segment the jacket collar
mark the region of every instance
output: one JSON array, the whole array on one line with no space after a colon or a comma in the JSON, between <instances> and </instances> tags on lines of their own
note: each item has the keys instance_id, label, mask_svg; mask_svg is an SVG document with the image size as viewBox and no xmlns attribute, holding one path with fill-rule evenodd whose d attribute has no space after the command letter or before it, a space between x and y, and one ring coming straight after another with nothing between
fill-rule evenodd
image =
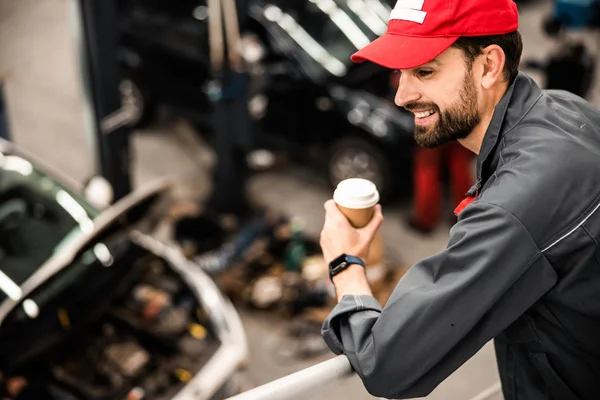
<instances>
[{"instance_id":1,"label":"jacket collar","mask_svg":"<svg viewBox=\"0 0 600 400\"><path fill-rule=\"evenodd\" d=\"M475 195L484 182L484 169L489 158L494 151L500 139L508 132L520 123L523 118L533 106L542 94L542 91L532 78L520 72L508 89L500 101L495 107L491 122L486 131L479 154L477 158L477 172L475 185L469 190L468 195L471 196Z\"/></svg>"}]
</instances>

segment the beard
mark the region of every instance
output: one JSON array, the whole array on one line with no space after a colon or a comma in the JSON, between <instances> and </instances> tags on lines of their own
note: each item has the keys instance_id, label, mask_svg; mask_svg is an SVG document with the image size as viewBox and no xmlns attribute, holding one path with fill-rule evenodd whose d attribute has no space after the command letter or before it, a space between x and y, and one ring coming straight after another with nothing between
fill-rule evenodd
<instances>
[{"instance_id":1,"label":"beard","mask_svg":"<svg viewBox=\"0 0 600 400\"><path fill-rule=\"evenodd\" d=\"M439 118L435 124L424 126L416 125L414 135L415 140L418 145L425 148L434 148L452 140L462 139L467 137L480 122L480 117L477 107L477 92L474 84L470 77L470 70L468 70L463 79L463 84L459 94L458 100L446 110L441 111L437 105L433 103L412 103L405 106L406 110L419 109L433 109Z\"/></svg>"}]
</instances>

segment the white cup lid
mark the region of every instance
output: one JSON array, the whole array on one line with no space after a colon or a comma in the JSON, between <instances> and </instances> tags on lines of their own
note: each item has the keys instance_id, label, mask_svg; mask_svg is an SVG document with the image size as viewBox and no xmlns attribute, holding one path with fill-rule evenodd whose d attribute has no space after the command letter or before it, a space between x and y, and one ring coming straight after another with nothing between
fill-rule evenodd
<instances>
[{"instance_id":1,"label":"white cup lid","mask_svg":"<svg viewBox=\"0 0 600 400\"><path fill-rule=\"evenodd\" d=\"M351 178L340 182L334 192L333 197L334 201L339 205L351 209L362 209L375 206L379 201L379 194L375 184L368 180L360 178Z\"/></svg>"}]
</instances>

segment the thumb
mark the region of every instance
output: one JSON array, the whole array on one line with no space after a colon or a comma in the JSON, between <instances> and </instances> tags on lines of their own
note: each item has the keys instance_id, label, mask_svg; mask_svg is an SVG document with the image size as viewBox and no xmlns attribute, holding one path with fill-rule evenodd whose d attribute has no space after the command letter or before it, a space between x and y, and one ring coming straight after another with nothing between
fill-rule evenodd
<instances>
[{"instance_id":1,"label":"thumb","mask_svg":"<svg viewBox=\"0 0 600 400\"><path fill-rule=\"evenodd\" d=\"M382 224L384 220L382 213L381 205L377 204L374 209L374 214L372 218L366 226L362 230L369 235L370 238L373 238Z\"/></svg>"}]
</instances>

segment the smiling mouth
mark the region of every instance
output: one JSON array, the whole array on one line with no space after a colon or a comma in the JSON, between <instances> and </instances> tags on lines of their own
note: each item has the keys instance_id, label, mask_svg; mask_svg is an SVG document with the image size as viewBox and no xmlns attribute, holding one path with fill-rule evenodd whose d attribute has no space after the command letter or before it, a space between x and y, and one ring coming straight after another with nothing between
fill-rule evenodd
<instances>
[{"instance_id":1,"label":"smiling mouth","mask_svg":"<svg viewBox=\"0 0 600 400\"><path fill-rule=\"evenodd\" d=\"M414 115L418 118L423 119L421 118L425 118L435 113L435 111L433 110L426 110L428 111L418 112L414 112Z\"/></svg>"}]
</instances>

